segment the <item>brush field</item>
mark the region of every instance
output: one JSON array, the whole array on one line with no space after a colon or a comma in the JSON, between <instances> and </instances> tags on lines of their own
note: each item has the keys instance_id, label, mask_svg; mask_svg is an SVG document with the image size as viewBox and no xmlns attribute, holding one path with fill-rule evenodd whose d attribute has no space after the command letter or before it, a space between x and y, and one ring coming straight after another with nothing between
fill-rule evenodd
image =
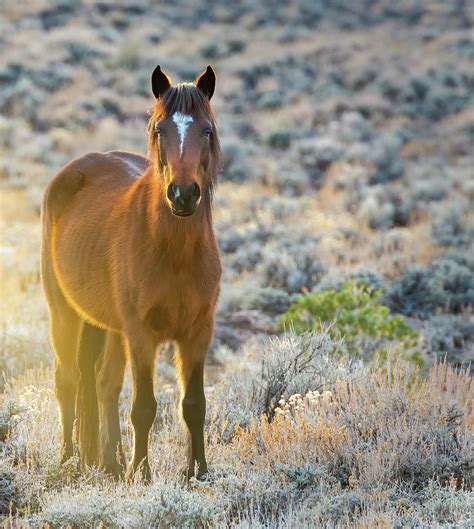
<instances>
[{"instance_id":1,"label":"brush field","mask_svg":"<svg viewBox=\"0 0 474 529\"><path fill-rule=\"evenodd\" d=\"M474 73L473 4L459 0L363 0L173 1L3 0L0 9L0 242L1 264L0 433L0 520L4 527L302 527L472 527L474 523L474 418L472 381L474 353ZM215 337L206 368L207 435L210 481L184 484L178 472L183 448L171 347L164 347L157 357L155 390L159 408L151 437L152 484L115 482L94 468L79 476L75 459L60 467L58 414L53 386L53 355L48 336L48 314L39 279L40 203L47 182L71 159L88 151L129 150L145 154L147 111L153 104L149 77L157 63L178 82L192 80L210 62L217 72L217 89L212 103L219 123L224 162L214 203L214 219L224 270ZM122 432L127 454L131 451L130 384L128 376L121 398Z\"/></svg>"}]
</instances>

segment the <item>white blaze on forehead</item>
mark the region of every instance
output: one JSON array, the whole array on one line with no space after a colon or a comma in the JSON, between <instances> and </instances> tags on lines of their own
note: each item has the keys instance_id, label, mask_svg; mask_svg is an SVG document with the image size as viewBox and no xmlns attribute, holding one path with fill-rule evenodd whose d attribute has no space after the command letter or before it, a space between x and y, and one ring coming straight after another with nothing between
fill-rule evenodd
<instances>
[{"instance_id":1,"label":"white blaze on forehead","mask_svg":"<svg viewBox=\"0 0 474 529\"><path fill-rule=\"evenodd\" d=\"M172 117L173 120L177 127L178 132L180 139L180 157L182 156L184 147L184 143L186 135L187 130L189 125L193 120L192 116L183 114L179 112L175 112Z\"/></svg>"}]
</instances>

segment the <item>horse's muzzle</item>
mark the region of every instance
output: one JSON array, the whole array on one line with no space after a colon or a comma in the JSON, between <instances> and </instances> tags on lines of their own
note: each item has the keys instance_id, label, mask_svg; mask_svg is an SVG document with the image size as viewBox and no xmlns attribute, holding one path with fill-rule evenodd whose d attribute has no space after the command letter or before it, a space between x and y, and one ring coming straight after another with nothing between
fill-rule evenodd
<instances>
[{"instance_id":1,"label":"horse's muzzle","mask_svg":"<svg viewBox=\"0 0 474 529\"><path fill-rule=\"evenodd\" d=\"M199 185L195 182L186 187L178 185L172 182L168 185L167 195L171 208L172 213L177 216L184 217L193 215L201 199L201 193Z\"/></svg>"}]
</instances>

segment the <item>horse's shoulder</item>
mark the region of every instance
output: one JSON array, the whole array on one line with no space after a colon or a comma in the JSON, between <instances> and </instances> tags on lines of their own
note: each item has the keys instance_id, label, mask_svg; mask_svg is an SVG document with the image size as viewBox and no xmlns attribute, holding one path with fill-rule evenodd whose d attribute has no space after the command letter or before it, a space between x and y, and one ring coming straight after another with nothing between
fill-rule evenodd
<instances>
[{"instance_id":1,"label":"horse's shoulder","mask_svg":"<svg viewBox=\"0 0 474 529\"><path fill-rule=\"evenodd\" d=\"M49 211L54 217L58 217L61 212L70 201L75 194L85 185L87 176L86 166L89 159L88 155L84 155L71 161L62 168L49 183L44 193L43 208L44 212Z\"/></svg>"},{"instance_id":2,"label":"horse's shoulder","mask_svg":"<svg viewBox=\"0 0 474 529\"><path fill-rule=\"evenodd\" d=\"M136 178L143 174L148 166L149 162L144 156L135 153L124 151L108 151L110 152L103 153L111 163L116 164L130 176Z\"/></svg>"},{"instance_id":3,"label":"horse's shoulder","mask_svg":"<svg viewBox=\"0 0 474 529\"><path fill-rule=\"evenodd\" d=\"M111 186L115 188L121 182L127 187L131 180L138 178L144 171L148 163L146 158L137 154L118 151L105 152L91 152L76 158L64 166L50 182L46 189L44 197L44 208L53 209L57 215L81 189L99 186Z\"/></svg>"}]
</instances>

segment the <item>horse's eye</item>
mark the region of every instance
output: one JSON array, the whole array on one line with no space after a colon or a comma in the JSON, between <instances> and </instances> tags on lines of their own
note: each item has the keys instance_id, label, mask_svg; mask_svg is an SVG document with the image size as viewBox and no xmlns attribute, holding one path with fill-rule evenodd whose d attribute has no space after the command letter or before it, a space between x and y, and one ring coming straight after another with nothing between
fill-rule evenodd
<instances>
[{"instance_id":1,"label":"horse's eye","mask_svg":"<svg viewBox=\"0 0 474 529\"><path fill-rule=\"evenodd\" d=\"M161 135L163 134L163 129L157 124L156 123L154 130L156 134Z\"/></svg>"},{"instance_id":2,"label":"horse's eye","mask_svg":"<svg viewBox=\"0 0 474 529\"><path fill-rule=\"evenodd\" d=\"M205 137L209 138L210 137L212 133L212 129L210 128L206 128L203 133Z\"/></svg>"}]
</instances>

